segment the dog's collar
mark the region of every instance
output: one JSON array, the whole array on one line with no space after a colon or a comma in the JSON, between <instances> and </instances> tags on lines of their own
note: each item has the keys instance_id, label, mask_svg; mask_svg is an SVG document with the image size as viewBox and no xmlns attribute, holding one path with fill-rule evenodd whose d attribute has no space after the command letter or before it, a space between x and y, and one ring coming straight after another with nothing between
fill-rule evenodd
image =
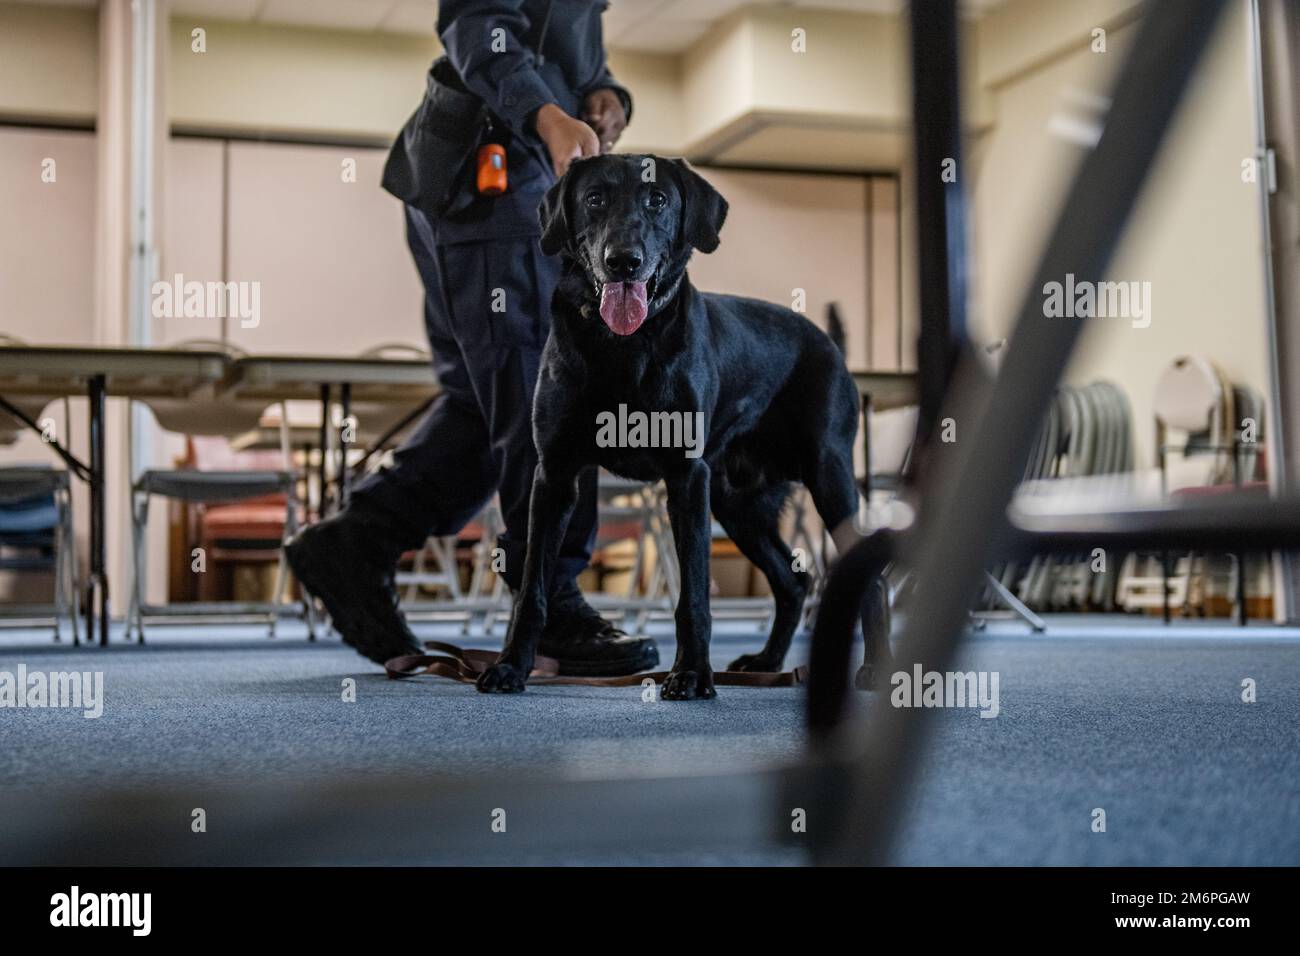
<instances>
[{"instance_id":1,"label":"dog's collar","mask_svg":"<svg viewBox=\"0 0 1300 956\"><path fill-rule=\"evenodd\" d=\"M674 300L678 294L686 274L684 269L678 275L676 279L667 290L657 295L650 305L653 306L655 302L659 302L659 310L661 310ZM649 314L655 314L651 310Z\"/></svg>"}]
</instances>

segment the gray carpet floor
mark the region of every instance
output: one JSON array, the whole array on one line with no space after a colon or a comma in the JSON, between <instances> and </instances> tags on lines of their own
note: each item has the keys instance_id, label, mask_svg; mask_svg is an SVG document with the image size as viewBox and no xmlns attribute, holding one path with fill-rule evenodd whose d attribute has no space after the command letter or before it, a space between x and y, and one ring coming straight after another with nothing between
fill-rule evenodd
<instances>
[{"instance_id":1,"label":"gray carpet floor","mask_svg":"<svg viewBox=\"0 0 1300 956\"><path fill-rule=\"evenodd\" d=\"M85 793L120 787L156 788L440 774L468 779L532 772L591 779L744 771L797 760L804 746L800 689L722 689L716 702L687 704L642 701L640 689L534 688L518 697L483 697L467 686L429 679L395 683L332 638L312 644L289 632L273 641L230 627L154 629L148 646L54 647L37 631L0 637L0 670L91 670L104 672L104 715L95 721L60 710L0 710L0 797ZM920 865L1083 864L1300 864L1300 637L1282 629L1183 626L1170 631L1130 619L1060 618L1040 637L1000 622L965 642L960 669L998 672L1001 711L995 720L958 708L935 712L919 786L908 795L906 819L895 841L895 862ZM635 854L574 854L573 862L798 862L779 855L754 857L740 849L730 853L674 854L669 861ZM760 643L754 627L719 624L714 647L715 667ZM1257 681L1257 703L1241 702L1244 678ZM1091 830L1096 807L1106 813L1106 833ZM0 839L26 825L11 818L0 825ZM347 678L355 679L356 703L342 700ZM671 635L660 633L661 655L672 660ZM444 628L425 626L424 635L457 638ZM807 655L801 639L790 662Z\"/></svg>"}]
</instances>

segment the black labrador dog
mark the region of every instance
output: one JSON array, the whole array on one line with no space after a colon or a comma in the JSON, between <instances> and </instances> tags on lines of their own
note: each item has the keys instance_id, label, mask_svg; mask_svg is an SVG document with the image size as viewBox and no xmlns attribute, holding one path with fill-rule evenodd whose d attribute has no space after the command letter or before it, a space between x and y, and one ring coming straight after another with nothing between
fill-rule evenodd
<instances>
[{"instance_id":1,"label":"black labrador dog","mask_svg":"<svg viewBox=\"0 0 1300 956\"><path fill-rule=\"evenodd\" d=\"M562 277L553 299L551 332L543 352L534 403L534 436L539 455L531 501L525 566L504 650L476 683L481 692L523 692L545 622L553 565L576 497L575 482L582 469L600 465L616 474L647 482L664 480L682 584L676 612L677 657L661 691L665 700L715 697L710 660L710 513L769 581L775 600L774 622L766 646L731 663L732 670L779 671L797 626L808 587L807 577L780 536L779 518L794 481L803 482L841 552L859 536L852 523L858 507L852 455L857 426L858 393L835 343L811 321L783 307L749 298L698 292L685 273L693 249L714 252L729 207L718 191L682 161L652 156L617 155L581 159L548 191L541 208L543 252L563 256ZM867 660L888 657L887 635L875 630Z\"/></svg>"}]
</instances>

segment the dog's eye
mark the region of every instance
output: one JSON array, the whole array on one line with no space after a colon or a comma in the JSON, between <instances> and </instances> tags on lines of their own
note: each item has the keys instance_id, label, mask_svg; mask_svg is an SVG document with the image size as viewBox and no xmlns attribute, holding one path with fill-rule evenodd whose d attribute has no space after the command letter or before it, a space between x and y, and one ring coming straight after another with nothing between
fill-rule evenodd
<instances>
[{"instance_id":1,"label":"dog's eye","mask_svg":"<svg viewBox=\"0 0 1300 956\"><path fill-rule=\"evenodd\" d=\"M646 199L646 205L652 209L661 209L667 204L667 197L665 193L658 189L648 192Z\"/></svg>"},{"instance_id":2,"label":"dog's eye","mask_svg":"<svg viewBox=\"0 0 1300 956\"><path fill-rule=\"evenodd\" d=\"M604 194L598 190L592 190L585 195L584 202L587 207L595 209L604 207L605 198Z\"/></svg>"}]
</instances>

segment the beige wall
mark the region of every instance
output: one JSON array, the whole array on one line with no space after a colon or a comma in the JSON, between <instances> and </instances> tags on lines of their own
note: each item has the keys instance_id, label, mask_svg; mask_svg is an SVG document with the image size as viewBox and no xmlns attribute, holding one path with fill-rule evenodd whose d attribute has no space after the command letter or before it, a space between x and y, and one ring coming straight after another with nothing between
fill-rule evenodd
<instances>
[{"instance_id":1,"label":"beige wall","mask_svg":"<svg viewBox=\"0 0 1300 956\"><path fill-rule=\"evenodd\" d=\"M231 144L228 277L237 281L260 281L262 318L259 327L245 329L231 322L230 340L247 351L353 354L390 341L425 346L422 290L406 244L401 203L378 188L384 150L235 143ZM343 160L356 161L357 181L342 181Z\"/></svg>"},{"instance_id":2,"label":"beige wall","mask_svg":"<svg viewBox=\"0 0 1300 956\"><path fill-rule=\"evenodd\" d=\"M901 127L911 121L907 98L907 30L900 17L775 6L755 7L748 15L752 28L753 107L762 112L782 111L858 121L872 127ZM806 51L794 52L792 30L805 30Z\"/></svg>"},{"instance_id":3,"label":"beige wall","mask_svg":"<svg viewBox=\"0 0 1300 956\"><path fill-rule=\"evenodd\" d=\"M870 279L867 269L868 193L870 181L862 178L761 173L709 168L701 170L707 179L726 196L731 207L718 250L710 255L695 254L690 267L693 282L703 290L743 294L791 306L797 290L802 290L807 317L824 328L828 303L839 303L848 335L849 365L864 369L868 363L867 315ZM881 290L881 338L896 336L896 308L886 288ZM884 209L887 226L893 222Z\"/></svg>"},{"instance_id":4,"label":"beige wall","mask_svg":"<svg viewBox=\"0 0 1300 956\"><path fill-rule=\"evenodd\" d=\"M682 69L678 57L632 52L609 51L609 68L617 80L633 92L635 102L630 124L619 144L618 150L628 152L651 152L680 156L685 138L686 119L681 108Z\"/></svg>"},{"instance_id":5,"label":"beige wall","mask_svg":"<svg viewBox=\"0 0 1300 956\"><path fill-rule=\"evenodd\" d=\"M692 155L716 135L731 136L730 123L771 112L879 127L887 121L893 132L904 113L901 30L896 18L802 9L794 20L810 34L808 53L790 53L788 14L776 8L755 8L726 19L680 57L611 50L610 68L636 95L638 108L623 145L627 149ZM439 49L436 37L245 23L177 13L169 25L168 112L173 124L207 130L254 130L389 139L419 100L425 70ZM97 15L94 10L0 1L0 116L37 116L47 119L91 119L97 113ZM192 30L206 30L206 53L192 52ZM870 56L861 56L860 44L870 47ZM890 142L880 154L898 149Z\"/></svg>"},{"instance_id":6,"label":"beige wall","mask_svg":"<svg viewBox=\"0 0 1300 956\"><path fill-rule=\"evenodd\" d=\"M1138 12L1139 0L1009 0L992 8L987 15L974 22L973 29L977 39L977 56L972 63L978 87L985 89L1001 85L1063 56L1068 56L1090 42L1093 29L1099 28L1110 31L1131 22Z\"/></svg>"},{"instance_id":7,"label":"beige wall","mask_svg":"<svg viewBox=\"0 0 1300 956\"><path fill-rule=\"evenodd\" d=\"M0 303L4 303L0 331L27 339L58 343L84 342L93 338L93 247L95 232L96 163L95 137L92 133L0 127L0 202L5 228L0 229ZM53 163L54 182L43 182L42 171L47 160Z\"/></svg>"},{"instance_id":8,"label":"beige wall","mask_svg":"<svg viewBox=\"0 0 1300 956\"><path fill-rule=\"evenodd\" d=\"M79 122L91 121L97 114L98 18L95 10L0 2L0 118L33 118Z\"/></svg>"},{"instance_id":9,"label":"beige wall","mask_svg":"<svg viewBox=\"0 0 1300 956\"><path fill-rule=\"evenodd\" d=\"M797 55L789 50L789 16L776 9L744 11L719 24L682 56L611 50L610 64L616 76L634 92L638 107L620 148L741 162L890 169L901 155L904 116L901 29L896 18L802 9L792 21L809 31L809 52ZM419 100L425 70L439 48L435 37L233 22L176 13L169 25L167 104L170 121L184 129L269 133L389 140ZM0 62L0 115L89 120L96 112L96 17L94 11L0 1ZM206 53L193 52L192 30L205 29ZM862 57L855 46L868 44L871 55Z\"/></svg>"},{"instance_id":10,"label":"beige wall","mask_svg":"<svg viewBox=\"0 0 1300 956\"><path fill-rule=\"evenodd\" d=\"M1123 386L1132 401L1139 463L1152 463L1152 395L1156 376L1177 356L1193 352L1210 356L1234 379L1267 393L1267 354L1260 230L1256 186L1241 182L1241 162L1253 152L1253 111L1248 83L1244 4L1233 3L1161 152L1147 188L1109 273L1112 279L1151 282L1153 310L1150 327L1140 329L1116 320L1094 323L1067 374L1072 382L1086 382L1104 376ZM1088 30L1080 31L1066 53L1018 73L995 89L995 124L978 145L973 200L977 264L973 336L986 343L1007 334L1044 240L1080 156L1080 148L1059 138L1049 129L1053 117L1078 112L1070 105L1078 93L1104 93L1135 28L1125 27L1110 32L1107 54L1090 53Z\"/></svg>"},{"instance_id":11,"label":"beige wall","mask_svg":"<svg viewBox=\"0 0 1300 956\"><path fill-rule=\"evenodd\" d=\"M391 139L421 99L426 70L439 49L435 36L419 36L238 23L176 14L171 21L169 108L173 124L220 130L266 129L281 132L326 132L336 135ZM206 30L206 53L193 52L191 34L196 27Z\"/></svg>"},{"instance_id":12,"label":"beige wall","mask_svg":"<svg viewBox=\"0 0 1300 956\"><path fill-rule=\"evenodd\" d=\"M684 119L683 152L688 143L696 147L711 137L723 134L745 118L753 93L752 24L747 17L737 16L723 22L694 44L682 57L682 83L679 95L679 109Z\"/></svg>"},{"instance_id":13,"label":"beige wall","mask_svg":"<svg viewBox=\"0 0 1300 956\"><path fill-rule=\"evenodd\" d=\"M226 192L224 158L225 142L205 139L172 139L167 146L164 168L166 198L159 269L160 276L169 278L178 273L197 281L225 280L225 218ZM151 338L159 344L173 344L199 338L219 340L223 331L220 319L152 318Z\"/></svg>"},{"instance_id":14,"label":"beige wall","mask_svg":"<svg viewBox=\"0 0 1300 956\"><path fill-rule=\"evenodd\" d=\"M420 101L429 64L441 52L436 37L305 29L297 27L238 23L175 15L171 23L169 106L172 122L183 128L242 132L251 130L373 139L379 144L391 139ZM681 105L679 60L675 57L616 51L610 53L610 66L616 77L635 92L634 118L619 148L626 150L681 154L685 127ZM207 30L207 53L193 53L191 31L200 25Z\"/></svg>"}]
</instances>

